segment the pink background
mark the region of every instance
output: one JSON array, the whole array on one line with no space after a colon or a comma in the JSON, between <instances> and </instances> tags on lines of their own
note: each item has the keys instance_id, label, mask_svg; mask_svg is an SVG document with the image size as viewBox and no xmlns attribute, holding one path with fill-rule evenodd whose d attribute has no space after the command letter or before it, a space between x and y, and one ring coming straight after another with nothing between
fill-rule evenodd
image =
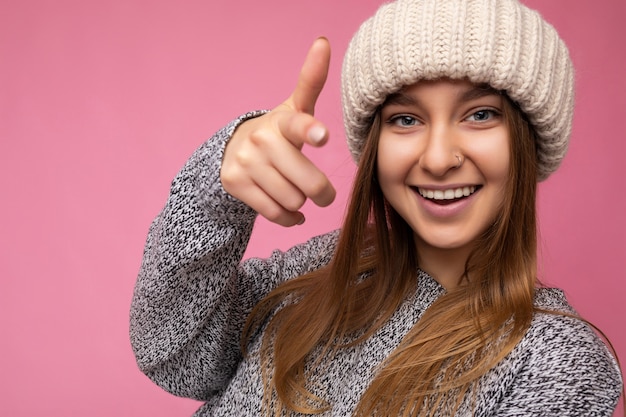
<instances>
[{"instance_id":1,"label":"pink background","mask_svg":"<svg viewBox=\"0 0 626 417\"><path fill-rule=\"evenodd\" d=\"M319 102L317 115L331 127L332 139L326 148L308 152L333 180L340 196L328 210L306 207L307 224L287 230L259 221L248 254L263 255L339 225L354 166L344 145L339 102L339 73L342 54L356 26L377 8L379 0L252 1L56 0L2 1L0 8L0 275L0 416L189 416L199 404L173 397L151 383L137 370L128 341L128 309L149 223L164 204L171 179L197 145L234 117L250 109L273 107L290 93L306 50L316 36L326 35L335 49L328 85ZM542 235L542 277L546 283L564 288L581 314L603 330L626 361L626 192L626 58L623 42L626 37L626 3L622 0L582 1L560 0L526 0L554 24L569 45L577 70L577 107L571 148L562 169L540 187L540 216Z\"/></svg>"}]
</instances>

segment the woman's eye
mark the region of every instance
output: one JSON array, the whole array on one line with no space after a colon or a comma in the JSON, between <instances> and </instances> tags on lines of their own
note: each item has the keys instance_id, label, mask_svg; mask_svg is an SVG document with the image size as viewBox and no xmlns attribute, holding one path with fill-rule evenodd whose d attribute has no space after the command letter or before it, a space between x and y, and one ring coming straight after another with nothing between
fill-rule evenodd
<instances>
[{"instance_id":1,"label":"woman's eye","mask_svg":"<svg viewBox=\"0 0 626 417\"><path fill-rule=\"evenodd\" d=\"M405 115L400 115L390 118L388 123L400 127L408 127L415 126L418 122L416 118L411 116Z\"/></svg>"},{"instance_id":2,"label":"woman's eye","mask_svg":"<svg viewBox=\"0 0 626 417\"><path fill-rule=\"evenodd\" d=\"M474 112L465 120L467 120L475 122L483 122L488 121L494 118L500 114L495 111L496 110L485 109Z\"/></svg>"}]
</instances>

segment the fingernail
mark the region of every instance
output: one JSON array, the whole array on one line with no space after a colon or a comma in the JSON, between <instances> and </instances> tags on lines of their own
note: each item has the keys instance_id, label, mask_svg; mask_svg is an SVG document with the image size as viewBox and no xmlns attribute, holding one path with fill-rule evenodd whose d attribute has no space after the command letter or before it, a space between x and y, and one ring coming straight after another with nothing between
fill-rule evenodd
<instances>
[{"instance_id":1,"label":"fingernail","mask_svg":"<svg viewBox=\"0 0 626 417\"><path fill-rule=\"evenodd\" d=\"M298 223L297 224L297 225L301 225L305 223L305 219L306 220L304 216L302 216Z\"/></svg>"},{"instance_id":2,"label":"fingernail","mask_svg":"<svg viewBox=\"0 0 626 417\"><path fill-rule=\"evenodd\" d=\"M316 125L309 129L308 133L308 137L313 143L317 144L323 141L324 138L326 134L326 130L323 126Z\"/></svg>"},{"instance_id":3,"label":"fingernail","mask_svg":"<svg viewBox=\"0 0 626 417\"><path fill-rule=\"evenodd\" d=\"M329 41L327 37L325 36L320 36L315 40L324 40L328 42Z\"/></svg>"}]
</instances>

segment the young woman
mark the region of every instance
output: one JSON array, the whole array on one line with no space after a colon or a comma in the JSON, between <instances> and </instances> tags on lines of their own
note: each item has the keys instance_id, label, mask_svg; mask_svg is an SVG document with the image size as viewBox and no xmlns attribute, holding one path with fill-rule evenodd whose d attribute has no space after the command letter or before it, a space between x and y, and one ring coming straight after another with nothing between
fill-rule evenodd
<instances>
[{"instance_id":1,"label":"young woman","mask_svg":"<svg viewBox=\"0 0 626 417\"><path fill-rule=\"evenodd\" d=\"M330 53L328 41L319 38L310 49L293 96L270 112L251 112L232 122L196 151L174 181L167 204L151 226L131 309L131 337L139 366L155 382L172 393L206 401L197 416L314 415L517 416L609 416L617 405L622 383L618 365L596 333L573 311L560 290L541 288L537 281L535 199L537 181L547 178L561 163L569 138L573 104L573 72L566 47L549 24L514 0L400 0L382 6L356 33L345 57L342 76L344 117L349 147L359 167L342 229L312 239L286 252L274 252L270 258L241 260L257 213L285 227L304 221L300 208L307 198L324 207L334 199L334 190L326 177L299 151L303 145L322 146L329 133L312 114L327 73Z\"/></svg>"}]
</instances>

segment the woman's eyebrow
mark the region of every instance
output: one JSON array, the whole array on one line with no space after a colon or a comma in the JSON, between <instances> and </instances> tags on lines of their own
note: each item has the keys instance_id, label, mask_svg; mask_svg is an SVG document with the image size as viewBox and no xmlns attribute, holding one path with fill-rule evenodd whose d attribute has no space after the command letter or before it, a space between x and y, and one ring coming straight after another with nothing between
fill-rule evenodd
<instances>
[{"instance_id":1,"label":"woman's eyebrow","mask_svg":"<svg viewBox=\"0 0 626 417\"><path fill-rule=\"evenodd\" d=\"M390 94L386 99L381 106L381 108L390 105L413 106L418 104L418 100L417 100L412 96L401 91L399 92Z\"/></svg>"},{"instance_id":2,"label":"woman's eyebrow","mask_svg":"<svg viewBox=\"0 0 626 417\"><path fill-rule=\"evenodd\" d=\"M502 93L498 90L495 89L488 85L478 85L465 91L460 94L459 101L464 102L471 101L483 97L493 95L500 96Z\"/></svg>"}]
</instances>

